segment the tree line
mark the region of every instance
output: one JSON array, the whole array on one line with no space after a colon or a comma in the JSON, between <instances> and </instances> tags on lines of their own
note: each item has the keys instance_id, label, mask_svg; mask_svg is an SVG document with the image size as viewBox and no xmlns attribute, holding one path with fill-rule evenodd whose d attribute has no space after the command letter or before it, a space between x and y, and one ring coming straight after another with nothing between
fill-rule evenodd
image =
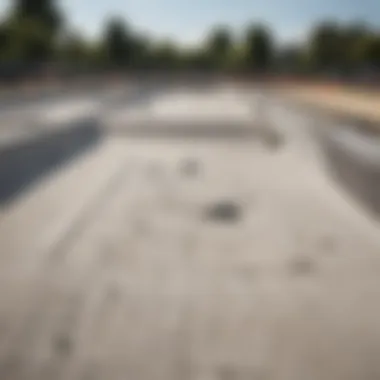
<instances>
[{"instance_id":1,"label":"tree line","mask_svg":"<svg viewBox=\"0 0 380 380\"><path fill-rule=\"evenodd\" d=\"M180 70L184 69L260 73L337 74L352 75L369 72L378 72L380 68L380 32L362 23L340 23L333 21L319 22L310 32L304 42L284 45L278 43L271 29L267 25L253 23L244 30L240 39L228 25L218 25L211 28L207 37L198 47L185 48L171 41L157 41L135 30L123 18L115 17L105 20L100 37L95 41L84 38L80 33L70 30L68 22L55 0L15 0L0 25L0 59L4 68L31 67L49 64L79 71L97 70L160 69Z\"/></svg>"}]
</instances>

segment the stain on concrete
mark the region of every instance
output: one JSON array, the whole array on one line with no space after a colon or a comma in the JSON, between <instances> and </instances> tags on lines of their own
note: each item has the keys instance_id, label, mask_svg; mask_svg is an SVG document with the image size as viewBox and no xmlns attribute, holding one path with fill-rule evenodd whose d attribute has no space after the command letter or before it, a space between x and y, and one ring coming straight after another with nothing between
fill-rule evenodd
<instances>
[{"instance_id":1,"label":"stain on concrete","mask_svg":"<svg viewBox=\"0 0 380 380\"><path fill-rule=\"evenodd\" d=\"M281 148L285 143L285 139L283 135L278 131L271 127L262 128L262 129L260 133L260 137L267 148L271 150L277 150Z\"/></svg>"},{"instance_id":2,"label":"stain on concrete","mask_svg":"<svg viewBox=\"0 0 380 380\"><path fill-rule=\"evenodd\" d=\"M55 352L60 356L68 356L72 350L72 342L70 336L67 334L61 334L56 337L53 343L53 347Z\"/></svg>"},{"instance_id":3,"label":"stain on concrete","mask_svg":"<svg viewBox=\"0 0 380 380\"><path fill-rule=\"evenodd\" d=\"M205 219L212 222L225 223L235 223L239 222L242 218L243 211L241 206L238 202L234 201L220 201L210 205L205 208L204 213Z\"/></svg>"},{"instance_id":4,"label":"stain on concrete","mask_svg":"<svg viewBox=\"0 0 380 380\"><path fill-rule=\"evenodd\" d=\"M316 269L316 264L310 257L304 256L297 256L290 260L289 265L289 269L291 274L295 276L306 276L312 274Z\"/></svg>"},{"instance_id":5,"label":"stain on concrete","mask_svg":"<svg viewBox=\"0 0 380 380\"><path fill-rule=\"evenodd\" d=\"M188 177L195 177L199 175L201 169L201 165L196 159L192 158L190 158L183 160L180 164L180 171L183 176Z\"/></svg>"}]
</instances>

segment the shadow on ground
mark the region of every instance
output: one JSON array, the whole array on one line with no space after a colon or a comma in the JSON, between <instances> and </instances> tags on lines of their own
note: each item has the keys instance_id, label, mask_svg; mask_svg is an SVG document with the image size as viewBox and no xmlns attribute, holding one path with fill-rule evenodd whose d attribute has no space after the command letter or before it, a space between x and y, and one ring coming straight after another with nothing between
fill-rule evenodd
<instances>
[{"instance_id":1,"label":"shadow on ground","mask_svg":"<svg viewBox=\"0 0 380 380\"><path fill-rule=\"evenodd\" d=\"M12 201L33 184L54 169L75 158L96 144L101 138L101 129L97 121L93 119L86 119L77 122L73 125L62 126L54 131L41 133L40 135L13 145L0 148L0 204L4 204Z\"/></svg>"}]
</instances>

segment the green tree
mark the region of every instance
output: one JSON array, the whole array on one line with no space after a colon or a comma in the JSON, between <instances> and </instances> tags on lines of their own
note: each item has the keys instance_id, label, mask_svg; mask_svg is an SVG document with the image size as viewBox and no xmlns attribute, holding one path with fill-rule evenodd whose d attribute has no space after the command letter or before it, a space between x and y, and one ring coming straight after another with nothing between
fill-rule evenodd
<instances>
[{"instance_id":1,"label":"green tree","mask_svg":"<svg viewBox=\"0 0 380 380\"><path fill-rule=\"evenodd\" d=\"M152 60L151 53L151 44L149 39L147 36L139 34L135 34L131 40L131 63L133 67L138 68L147 68L152 65L151 58Z\"/></svg>"},{"instance_id":2,"label":"green tree","mask_svg":"<svg viewBox=\"0 0 380 380\"><path fill-rule=\"evenodd\" d=\"M380 35L372 34L374 35L369 36L365 42L363 48L363 53L365 65L375 70L380 70Z\"/></svg>"},{"instance_id":3,"label":"green tree","mask_svg":"<svg viewBox=\"0 0 380 380\"><path fill-rule=\"evenodd\" d=\"M365 64L366 57L365 56L365 51L368 39L371 34L370 30L364 25L360 24L352 24L343 28L342 32L341 47L343 45L342 54L346 68L349 72L353 72Z\"/></svg>"},{"instance_id":4,"label":"green tree","mask_svg":"<svg viewBox=\"0 0 380 380\"><path fill-rule=\"evenodd\" d=\"M159 43L153 48L153 52L152 57L154 66L163 69L175 69L179 67L180 63L180 59L178 49L176 45L171 41L164 41Z\"/></svg>"},{"instance_id":5,"label":"green tree","mask_svg":"<svg viewBox=\"0 0 380 380\"><path fill-rule=\"evenodd\" d=\"M233 40L232 35L229 29L225 26L218 26L212 30L207 40L205 48L207 50L207 54L209 58L209 62L216 68L225 68L228 66L229 56L232 50L233 46Z\"/></svg>"},{"instance_id":6,"label":"green tree","mask_svg":"<svg viewBox=\"0 0 380 380\"><path fill-rule=\"evenodd\" d=\"M272 34L268 28L262 25L251 25L246 32L245 44L246 53L245 51L246 56L245 60L247 68L257 71L264 71L270 68L272 64L273 57L274 53L273 40Z\"/></svg>"},{"instance_id":7,"label":"green tree","mask_svg":"<svg viewBox=\"0 0 380 380\"><path fill-rule=\"evenodd\" d=\"M24 63L37 62L49 59L54 54L54 44L51 36L45 26L33 19L16 19L7 24L5 41L3 53L5 58L18 61L23 61Z\"/></svg>"},{"instance_id":8,"label":"green tree","mask_svg":"<svg viewBox=\"0 0 380 380\"><path fill-rule=\"evenodd\" d=\"M284 46L277 52L276 59L276 68L282 72L291 73L299 73L304 72L307 68L307 63L305 53L303 47L297 44L289 44Z\"/></svg>"},{"instance_id":9,"label":"green tree","mask_svg":"<svg viewBox=\"0 0 380 380\"><path fill-rule=\"evenodd\" d=\"M0 26L0 58L4 58L6 51L8 47L8 32L7 28L4 23L1 23Z\"/></svg>"},{"instance_id":10,"label":"green tree","mask_svg":"<svg viewBox=\"0 0 380 380\"><path fill-rule=\"evenodd\" d=\"M199 46L200 47L188 49L185 55L184 53L183 63L183 67L189 70L193 70L208 71L213 69L214 65L211 59L208 51L205 47Z\"/></svg>"},{"instance_id":11,"label":"green tree","mask_svg":"<svg viewBox=\"0 0 380 380\"><path fill-rule=\"evenodd\" d=\"M133 51L133 42L131 33L122 19L118 18L111 18L106 24L102 41L104 53L106 57L106 61L113 66L125 67L131 64Z\"/></svg>"},{"instance_id":12,"label":"green tree","mask_svg":"<svg viewBox=\"0 0 380 380\"><path fill-rule=\"evenodd\" d=\"M91 61L91 50L84 38L77 34L72 33L65 38L59 49L59 58L65 62L71 64L80 64L87 63Z\"/></svg>"},{"instance_id":13,"label":"green tree","mask_svg":"<svg viewBox=\"0 0 380 380\"><path fill-rule=\"evenodd\" d=\"M337 23L330 21L326 21L319 24L313 29L308 43L310 51L311 63L316 70L326 72L336 71L342 68L344 53L344 51L347 47L342 44L344 40L342 31Z\"/></svg>"},{"instance_id":14,"label":"green tree","mask_svg":"<svg viewBox=\"0 0 380 380\"><path fill-rule=\"evenodd\" d=\"M44 26L49 32L54 34L58 33L63 23L63 19L60 11L55 0L14 0L10 15L10 20L33 20L38 23Z\"/></svg>"},{"instance_id":15,"label":"green tree","mask_svg":"<svg viewBox=\"0 0 380 380\"><path fill-rule=\"evenodd\" d=\"M11 60L20 60L27 64L31 62L39 62L49 60L54 54L56 39L61 29L63 19L55 1L53 0L14 0L9 13L3 23L1 43L2 57Z\"/></svg>"}]
</instances>

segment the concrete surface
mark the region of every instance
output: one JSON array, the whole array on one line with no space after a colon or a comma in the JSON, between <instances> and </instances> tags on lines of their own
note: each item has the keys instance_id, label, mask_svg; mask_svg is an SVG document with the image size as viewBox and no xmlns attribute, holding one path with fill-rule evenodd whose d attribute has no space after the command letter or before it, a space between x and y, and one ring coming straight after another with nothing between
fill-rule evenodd
<instances>
[{"instance_id":1,"label":"concrete surface","mask_svg":"<svg viewBox=\"0 0 380 380\"><path fill-rule=\"evenodd\" d=\"M137 96L123 96L98 110L94 118L101 131L99 140L74 158L63 157L60 165L42 175L30 186L19 189L15 198L2 204L0 210L0 379L25 379L106 380L145 379L243 380L247 379L326 380L376 379L380 377L380 236L378 224L332 180L308 118L278 100L232 86L212 86L208 88L151 88L137 89Z\"/></svg>"}]
</instances>

